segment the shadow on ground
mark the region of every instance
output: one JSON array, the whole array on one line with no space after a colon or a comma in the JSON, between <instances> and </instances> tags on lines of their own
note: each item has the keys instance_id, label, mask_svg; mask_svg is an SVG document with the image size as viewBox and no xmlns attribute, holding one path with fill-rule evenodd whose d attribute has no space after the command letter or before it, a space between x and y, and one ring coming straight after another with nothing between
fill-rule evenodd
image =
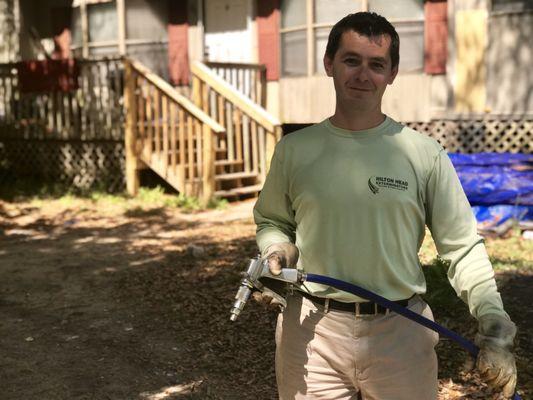
<instances>
[{"instance_id":1,"label":"shadow on ground","mask_svg":"<svg viewBox=\"0 0 533 400\"><path fill-rule=\"evenodd\" d=\"M229 320L229 312L242 271L256 251L252 224L248 221L197 220L177 217L165 209L135 209L119 214L104 216L95 208L46 211L28 207L10 207L0 207L0 338L0 379L4 384L3 399L255 399L276 399L273 337L276 313L250 302L239 319L232 324ZM509 312L520 328L517 349L521 388L526 390L525 398L532 393L530 368L533 338L528 330L533 325L528 303L533 274L521 265L516 272L505 271L498 274L503 298ZM426 297L440 322L472 340L476 325L445 279L444 269L435 266L426 270L430 295ZM467 355L459 347L442 340L438 347L441 379L461 380L460 372Z\"/></svg>"}]
</instances>

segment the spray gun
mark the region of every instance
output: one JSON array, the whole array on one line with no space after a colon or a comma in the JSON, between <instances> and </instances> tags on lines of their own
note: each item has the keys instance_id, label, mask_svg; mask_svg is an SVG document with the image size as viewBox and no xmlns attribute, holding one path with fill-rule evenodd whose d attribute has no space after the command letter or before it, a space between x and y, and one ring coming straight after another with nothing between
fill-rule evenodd
<instances>
[{"instance_id":1,"label":"spray gun","mask_svg":"<svg viewBox=\"0 0 533 400\"><path fill-rule=\"evenodd\" d=\"M305 280L303 272L293 268L282 268L280 275L273 275L270 271L267 259L262 259L259 255L250 260L247 268L242 274L243 277L236 295L234 304L230 312L231 313L230 320L235 322L243 309L251 294L255 289L268 294L281 304L282 307L286 307L287 303L283 294L286 290L289 284L295 284Z\"/></svg>"},{"instance_id":2,"label":"spray gun","mask_svg":"<svg viewBox=\"0 0 533 400\"><path fill-rule=\"evenodd\" d=\"M230 321L236 321L254 289L273 296L284 308L288 304L279 289L281 285L285 290L291 284L297 284L306 282L312 282L324 285L353 294L364 299L371 301L440 334L456 342L469 352L476 359L480 349L469 340L425 317L415 312L366 289L356 285L333 278L312 273L308 273L292 268L284 268L278 276L270 273L267 259L261 259L259 255L250 260L247 270L242 273L243 277L231 311ZM520 396L516 391L511 400L521 400Z\"/></svg>"}]
</instances>

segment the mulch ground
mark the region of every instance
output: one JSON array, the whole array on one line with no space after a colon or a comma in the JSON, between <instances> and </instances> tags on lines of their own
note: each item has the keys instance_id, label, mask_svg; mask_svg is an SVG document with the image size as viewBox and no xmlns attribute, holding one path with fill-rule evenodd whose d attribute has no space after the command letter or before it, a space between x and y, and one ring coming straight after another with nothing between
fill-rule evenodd
<instances>
[{"instance_id":1,"label":"mulch ground","mask_svg":"<svg viewBox=\"0 0 533 400\"><path fill-rule=\"evenodd\" d=\"M124 207L83 200L65 202L52 200L37 203L28 201L0 202L0 380L4 399L276 399L273 335L276 313L250 301L236 323L229 322L229 312L240 278L240 273L257 250L254 239L255 227L251 219L251 202L232 205L225 211L186 214L167 208ZM504 301L519 329L517 344L520 389L524 399L533 398L533 343L531 331L533 316L529 305L533 276L533 271L518 260L519 268L503 269L498 275ZM458 347L443 339L438 346L440 365L440 399L498 399L477 378L476 374L461 372L468 356ZM448 292L448 300L443 302L441 295L428 299L438 320L470 338L475 334L475 323L468 315L465 307ZM429 285L440 288L436 278Z\"/></svg>"}]
</instances>

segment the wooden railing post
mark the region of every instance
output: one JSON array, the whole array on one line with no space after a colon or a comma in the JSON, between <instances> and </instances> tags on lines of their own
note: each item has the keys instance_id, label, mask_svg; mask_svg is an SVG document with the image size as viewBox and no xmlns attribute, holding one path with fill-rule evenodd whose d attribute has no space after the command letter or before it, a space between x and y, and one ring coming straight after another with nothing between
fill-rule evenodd
<instances>
[{"instance_id":1,"label":"wooden railing post","mask_svg":"<svg viewBox=\"0 0 533 400\"><path fill-rule=\"evenodd\" d=\"M259 86L260 97L259 95L260 102L260 105L264 108L268 107L267 106L267 85L266 68L262 68L259 73L260 77Z\"/></svg>"},{"instance_id":2,"label":"wooden railing post","mask_svg":"<svg viewBox=\"0 0 533 400\"><path fill-rule=\"evenodd\" d=\"M135 105L135 85L136 83L131 63L125 59L125 77L124 94L126 114L125 137L126 167L126 184L128 194L135 196L139 188L139 163L137 151L137 108Z\"/></svg>"},{"instance_id":3,"label":"wooden railing post","mask_svg":"<svg viewBox=\"0 0 533 400\"><path fill-rule=\"evenodd\" d=\"M273 131L267 131L266 138L266 147L265 151L266 163L266 171L270 170L270 165L276 144L282 137L282 130L281 126L277 126Z\"/></svg>"},{"instance_id":4,"label":"wooden railing post","mask_svg":"<svg viewBox=\"0 0 533 400\"><path fill-rule=\"evenodd\" d=\"M207 206L209 200L213 197L215 190L215 142L213 132L207 124L203 124L202 133L203 155L202 178L202 193L201 200L203 206Z\"/></svg>"},{"instance_id":5,"label":"wooden railing post","mask_svg":"<svg viewBox=\"0 0 533 400\"><path fill-rule=\"evenodd\" d=\"M199 78L194 75L192 77L192 100L195 105L199 108L202 108L201 86L201 82Z\"/></svg>"}]
</instances>

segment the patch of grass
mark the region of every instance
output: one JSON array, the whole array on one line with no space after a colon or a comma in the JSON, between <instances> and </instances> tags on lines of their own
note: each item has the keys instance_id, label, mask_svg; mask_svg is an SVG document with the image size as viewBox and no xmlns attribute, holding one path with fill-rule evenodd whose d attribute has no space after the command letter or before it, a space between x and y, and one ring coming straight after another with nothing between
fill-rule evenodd
<instances>
[{"instance_id":1,"label":"patch of grass","mask_svg":"<svg viewBox=\"0 0 533 400\"><path fill-rule=\"evenodd\" d=\"M212 197L208 203L207 208L212 209L222 210L227 208L229 203L226 199L213 198Z\"/></svg>"},{"instance_id":2,"label":"patch of grass","mask_svg":"<svg viewBox=\"0 0 533 400\"><path fill-rule=\"evenodd\" d=\"M432 237L428 232L419 253L420 260L424 266L423 270L426 278L427 286L427 292L424 298L439 315L451 316L455 314L455 318L460 315L459 321L468 320L467 307L458 297L449 283L447 276L448 264L439 258ZM485 244L500 287L502 278L507 273L519 273L533 270L533 241L522 238L520 229L510 230L504 238L486 238Z\"/></svg>"},{"instance_id":3,"label":"patch of grass","mask_svg":"<svg viewBox=\"0 0 533 400\"><path fill-rule=\"evenodd\" d=\"M450 284L447 276L448 264L438 257L432 264L426 265L423 269L427 285L427 291L424 298L433 309L439 311L439 313L453 313L462 308L467 309L466 305L459 299Z\"/></svg>"},{"instance_id":4,"label":"patch of grass","mask_svg":"<svg viewBox=\"0 0 533 400\"><path fill-rule=\"evenodd\" d=\"M75 194L73 188L63 184L55 182L44 182L31 178L7 180L0 183L0 198L7 201L20 201L40 199L57 199L67 195Z\"/></svg>"},{"instance_id":5,"label":"patch of grass","mask_svg":"<svg viewBox=\"0 0 533 400\"><path fill-rule=\"evenodd\" d=\"M495 270L498 272L512 270L533 270L533 240L524 239L519 229L515 228L507 233L504 238L490 238L486 240L487 251L490 257Z\"/></svg>"},{"instance_id":6,"label":"patch of grass","mask_svg":"<svg viewBox=\"0 0 533 400\"><path fill-rule=\"evenodd\" d=\"M159 208L175 208L185 212L193 212L205 209L225 209L228 205L227 200L214 198L210 200L206 207L202 207L201 201L196 197L167 193L163 187L157 186L153 188L141 187L137 196L133 198L124 193L110 194L101 189L83 190L60 183L52 183L31 179L24 179L0 183L0 199L12 202L21 201L30 201L37 206L41 205L44 200L57 200L63 206L72 206L81 201L87 200L102 206L109 206L122 207L126 209Z\"/></svg>"},{"instance_id":7,"label":"patch of grass","mask_svg":"<svg viewBox=\"0 0 533 400\"><path fill-rule=\"evenodd\" d=\"M157 185L155 188L140 188L138 196L136 198L141 204L151 204L171 208L178 208L182 210L190 212L202 210L203 208L201 202L198 198L181 194L177 195L166 194L163 188ZM225 199L212 198L208 203L206 209L223 209L227 207L228 203Z\"/></svg>"},{"instance_id":8,"label":"patch of grass","mask_svg":"<svg viewBox=\"0 0 533 400\"><path fill-rule=\"evenodd\" d=\"M101 202L109 203L110 204L123 205L127 204L128 200L127 196L123 194L112 194L101 191L94 191L89 193L88 193L87 197L92 201L96 203Z\"/></svg>"}]
</instances>

